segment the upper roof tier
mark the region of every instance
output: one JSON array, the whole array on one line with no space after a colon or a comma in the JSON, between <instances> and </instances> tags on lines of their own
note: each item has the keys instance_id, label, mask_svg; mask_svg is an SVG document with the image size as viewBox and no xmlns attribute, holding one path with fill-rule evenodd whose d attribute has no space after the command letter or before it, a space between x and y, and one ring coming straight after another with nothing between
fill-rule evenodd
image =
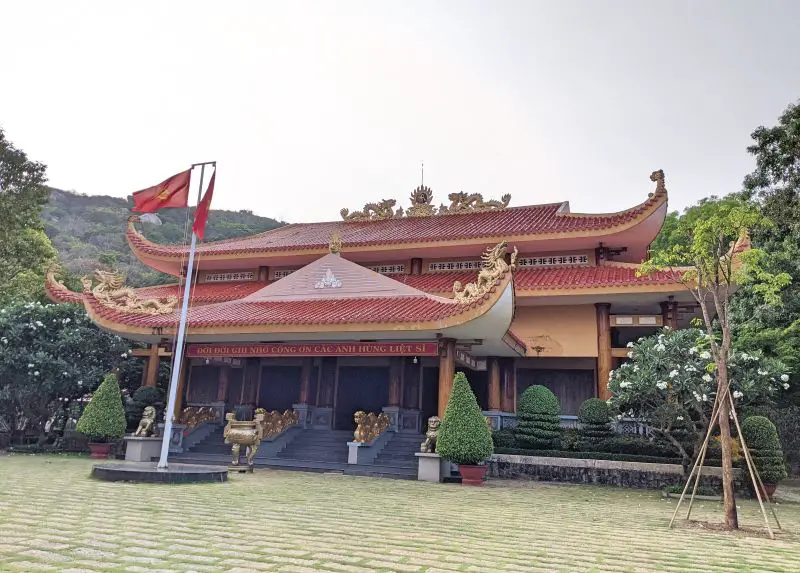
<instances>
[{"instance_id":1,"label":"upper roof tier","mask_svg":"<svg viewBox=\"0 0 800 573\"><path fill-rule=\"evenodd\" d=\"M327 252L330 238L334 233L339 235L349 258L357 262L406 260L412 257L447 256L471 256L480 253L488 242L504 239L513 242L523 253L594 248L601 242L607 247L627 249L617 258L622 261L639 262L645 258L648 247L659 231L667 211L667 195L662 171L650 175L657 187L645 202L620 212L603 214L570 213L568 202L506 208L507 200L482 202L469 207L467 196L451 195L451 208L430 206L432 194L428 188L418 188L412 195L412 208L405 212L391 210L394 200L368 205L361 211L354 213L342 209L343 221L291 224L250 237L203 243L198 248L198 267L202 270L253 268L260 266L304 265ZM185 245L161 245L148 240L135 227L133 218L128 224L127 239L136 256L148 266L178 276L187 254Z\"/></svg>"}]
</instances>

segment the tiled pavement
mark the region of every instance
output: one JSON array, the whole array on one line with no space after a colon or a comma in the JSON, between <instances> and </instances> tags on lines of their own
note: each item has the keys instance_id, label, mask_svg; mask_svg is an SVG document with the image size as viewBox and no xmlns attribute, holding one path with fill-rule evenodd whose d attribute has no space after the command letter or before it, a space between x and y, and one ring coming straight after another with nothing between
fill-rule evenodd
<instances>
[{"instance_id":1,"label":"tiled pavement","mask_svg":"<svg viewBox=\"0 0 800 573\"><path fill-rule=\"evenodd\" d=\"M261 470L252 475L233 475L227 484L171 486L104 483L87 478L92 463L84 458L0 456L0 571L122 572L225 572L268 571L294 573L428 572L650 572L800 572L800 506L786 503L778 508L786 531L775 542L754 535L718 533L685 527L670 531L665 528L675 502L662 500L657 492L531 483L493 482L483 489L382 479ZM742 501L741 521L754 526L760 523L755 503ZM696 517L720 519L719 505L701 501Z\"/></svg>"}]
</instances>

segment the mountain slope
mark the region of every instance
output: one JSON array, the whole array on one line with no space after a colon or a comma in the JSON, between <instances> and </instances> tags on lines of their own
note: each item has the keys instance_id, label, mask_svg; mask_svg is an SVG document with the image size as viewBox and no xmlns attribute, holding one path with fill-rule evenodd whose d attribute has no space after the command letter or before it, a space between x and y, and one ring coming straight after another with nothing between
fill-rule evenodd
<instances>
[{"instance_id":1,"label":"mountain slope","mask_svg":"<svg viewBox=\"0 0 800 573\"><path fill-rule=\"evenodd\" d=\"M67 270L78 275L84 275L100 267L118 269L127 275L127 283L132 286L144 286L175 281L171 277L150 269L139 262L130 250L125 239L125 228L132 204L129 200L107 196L89 196L51 188L50 199L42 214L46 232ZM250 211L234 211L212 210L209 217L205 240L210 241L245 236L275 228L283 224L271 218L257 216ZM143 225L139 227L147 238L159 243L181 243L185 241L186 209L165 209L158 213L163 225Z\"/></svg>"}]
</instances>

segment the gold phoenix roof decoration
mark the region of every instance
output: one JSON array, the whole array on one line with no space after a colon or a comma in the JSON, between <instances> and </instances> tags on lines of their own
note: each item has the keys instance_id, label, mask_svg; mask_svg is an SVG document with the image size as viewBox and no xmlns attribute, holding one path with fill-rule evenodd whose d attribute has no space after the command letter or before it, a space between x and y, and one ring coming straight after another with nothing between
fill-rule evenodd
<instances>
[{"instance_id":1,"label":"gold phoenix roof decoration","mask_svg":"<svg viewBox=\"0 0 800 573\"><path fill-rule=\"evenodd\" d=\"M343 220L357 222L382 220L405 217L415 217L471 213L501 210L509 206L511 198L510 194L503 195L500 200L484 200L482 194L478 193L469 194L462 192L448 194L449 206L442 204L437 208L432 204L433 198L433 191L428 187L421 185L412 192L410 197L411 205L405 212L402 207L395 209L397 201L393 199L384 199L376 203L366 203L361 211L350 212L348 208L341 209L340 213Z\"/></svg>"},{"instance_id":2,"label":"gold phoenix roof decoration","mask_svg":"<svg viewBox=\"0 0 800 573\"><path fill-rule=\"evenodd\" d=\"M510 263L506 262L507 241L503 241L492 247L488 247L482 255L483 266L478 273L476 282L467 284L463 286L460 281L456 281L453 285L454 300L459 303L469 304L481 298L489 292L506 272L515 270L518 253L516 246L510 257Z\"/></svg>"},{"instance_id":3,"label":"gold phoenix roof decoration","mask_svg":"<svg viewBox=\"0 0 800 573\"><path fill-rule=\"evenodd\" d=\"M95 299L105 306L125 313L150 315L169 314L175 310L179 300L177 296L170 296L163 298L142 299L132 288L125 286L124 282L125 276L121 273L96 270L94 276L98 283L93 287L92 277L84 276L81 280L85 292L91 292Z\"/></svg>"}]
</instances>

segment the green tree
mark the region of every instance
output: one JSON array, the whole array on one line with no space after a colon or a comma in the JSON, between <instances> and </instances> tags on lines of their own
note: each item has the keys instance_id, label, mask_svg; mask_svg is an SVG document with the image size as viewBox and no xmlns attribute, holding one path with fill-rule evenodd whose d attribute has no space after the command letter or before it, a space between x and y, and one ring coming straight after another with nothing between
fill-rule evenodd
<instances>
[{"instance_id":1,"label":"green tree","mask_svg":"<svg viewBox=\"0 0 800 573\"><path fill-rule=\"evenodd\" d=\"M123 407L121 394L116 374L107 374L92 396L77 424L76 430L87 436L90 442L103 443L117 441L124 437L126 426L125 412Z\"/></svg>"},{"instance_id":2,"label":"green tree","mask_svg":"<svg viewBox=\"0 0 800 573\"><path fill-rule=\"evenodd\" d=\"M467 465L479 465L493 454L493 444L490 430L464 373L459 371L455 376L452 390L439 431L436 446L436 452L453 463Z\"/></svg>"},{"instance_id":3,"label":"green tree","mask_svg":"<svg viewBox=\"0 0 800 573\"><path fill-rule=\"evenodd\" d=\"M612 393L611 403L620 413L634 418L647 427L651 434L668 445L683 458L684 469L688 472L693 455L697 455L708 430L717 389L713 374L715 369L707 334L700 330L692 328L673 331L666 329L656 335L639 339L636 343L629 343L629 360L611 373L608 386ZM783 391L788 379L779 360L764 358L759 351L747 352L737 351L730 354L728 365L733 396L739 405L751 407L765 404Z\"/></svg>"},{"instance_id":4,"label":"green tree","mask_svg":"<svg viewBox=\"0 0 800 573\"><path fill-rule=\"evenodd\" d=\"M101 330L89 320L83 308L72 304L46 305L36 302L0 307L0 418L18 435L39 435L43 441L45 424L50 418L70 409L70 404L77 402L93 391L104 373L112 369L120 362L128 362L128 344L119 337Z\"/></svg>"},{"instance_id":5,"label":"green tree","mask_svg":"<svg viewBox=\"0 0 800 573\"><path fill-rule=\"evenodd\" d=\"M40 214L47 201L49 192L44 185L46 181L46 168L43 164L30 160L25 153L6 139L4 131L0 130L0 306L12 301L41 300L44 296L44 278L47 267L55 261L57 253L44 233Z\"/></svg>"},{"instance_id":6,"label":"green tree","mask_svg":"<svg viewBox=\"0 0 800 573\"><path fill-rule=\"evenodd\" d=\"M738 528L738 518L735 505L730 438L729 405L726 396L731 383L728 370L732 348L731 297L738 284L749 283L754 293L768 304L780 304L779 291L792 280L788 273L772 273L763 267L764 252L759 249L747 249L747 239L753 230L769 224L769 220L760 213L758 206L740 197L729 196L724 198L711 197L690 208L678 221L672 237L676 239L669 249L651 253L650 259L643 264L641 274L664 271L683 284L691 293L700 307L709 341L717 384L717 399L719 403L719 425L722 450L723 491L726 527L733 529Z\"/></svg>"},{"instance_id":7,"label":"green tree","mask_svg":"<svg viewBox=\"0 0 800 573\"><path fill-rule=\"evenodd\" d=\"M763 267L772 274L785 273L796 278L800 277L800 102L787 107L773 127L758 127L752 134L753 144L746 149L756 160L755 170L745 178L744 185L746 195L758 200L764 214L773 224L755 228L752 236L753 244L764 252ZM800 394L796 390L800 381L800 317L800 282L794 282L780 293L781 305L767 305L753 289L746 286L735 295L732 310L735 320L735 338L745 345L762 349L767 355L776 356L786 363L792 372L795 404L800 404Z\"/></svg>"},{"instance_id":8,"label":"green tree","mask_svg":"<svg viewBox=\"0 0 800 573\"><path fill-rule=\"evenodd\" d=\"M527 388L520 397L517 408L519 422L515 430L515 437L520 446L526 448L547 450L555 448L561 435L560 422L561 407L558 398L547 387L540 385L534 385Z\"/></svg>"}]
</instances>

